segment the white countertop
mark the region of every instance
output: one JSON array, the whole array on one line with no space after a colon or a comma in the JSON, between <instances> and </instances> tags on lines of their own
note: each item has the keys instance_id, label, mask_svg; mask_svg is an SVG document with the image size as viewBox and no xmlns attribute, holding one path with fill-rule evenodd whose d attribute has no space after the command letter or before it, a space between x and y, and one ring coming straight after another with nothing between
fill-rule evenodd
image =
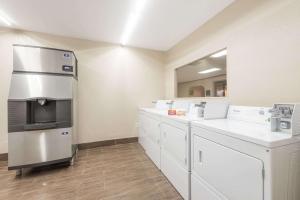
<instances>
[{"instance_id":1,"label":"white countertop","mask_svg":"<svg viewBox=\"0 0 300 200\"><path fill-rule=\"evenodd\" d=\"M168 116L168 111L166 110L160 110L153 108L140 108L140 110L150 113L159 115L163 117L165 117L169 119L175 120L177 121L186 123L191 121L194 120L198 120L198 118L186 116L169 115Z\"/></svg>"},{"instance_id":2,"label":"white countertop","mask_svg":"<svg viewBox=\"0 0 300 200\"><path fill-rule=\"evenodd\" d=\"M278 147L298 142L300 142L300 136L292 136L286 133L278 132L271 132L270 126L257 123L252 123L235 120L223 119L216 119L214 120L204 120L192 121L191 125L213 131L229 136L260 145L270 148Z\"/></svg>"}]
</instances>

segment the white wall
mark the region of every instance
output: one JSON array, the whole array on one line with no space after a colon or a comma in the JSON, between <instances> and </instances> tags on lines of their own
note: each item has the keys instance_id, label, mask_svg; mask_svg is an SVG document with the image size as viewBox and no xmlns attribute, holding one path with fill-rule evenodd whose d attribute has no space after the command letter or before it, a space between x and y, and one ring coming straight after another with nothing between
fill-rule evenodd
<instances>
[{"instance_id":1,"label":"white wall","mask_svg":"<svg viewBox=\"0 0 300 200\"><path fill-rule=\"evenodd\" d=\"M12 50L12 44L17 43L22 44L37 45L74 50L79 62L78 98L79 142L82 143L137 136L137 131L136 126L138 106L150 106L152 100L164 98L164 89L162 86L164 83L164 55L160 52L146 50L133 48L124 48L117 45L48 35L30 32L15 31L7 29L0 29L0 118L0 153L7 153L7 100L12 69L12 63L13 59Z\"/></svg>"},{"instance_id":2,"label":"white wall","mask_svg":"<svg viewBox=\"0 0 300 200\"><path fill-rule=\"evenodd\" d=\"M233 104L264 106L269 106L275 102L283 102L300 101L300 94L299 90L300 82L300 0L238 0L233 4L181 42L165 54L159 52L130 48L123 48L116 45L28 32L14 31L0 28L0 149L0 153L7 152L7 99L12 67L12 44L17 43L39 45L58 48L74 49L79 61L79 134L80 142L90 142L116 138L137 136L136 123L138 105L150 105L153 99L168 98L174 98L176 85L174 73L174 69L225 47L228 49L227 64L228 98ZM164 63L165 55L167 63ZM161 86L165 85L165 89Z\"/></svg>"},{"instance_id":3,"label":"white wall","mask_svg":"<svg viewBox=\"0 0 300 200\"><path fill-rule=\"evenodd\" d=\"M227 62L228 98L232 103L241 105L264 106L270 106L275 102L300 102L300 93L299 89L300 83L300 0L244 0L242 1L237 1L225 10L167 52L166 77L165 88L166 86L166 98L171 99L175 97L175 92L176 86L175 82L174 69L225 47L228 49Z\"/></svg>"}]
</instances>

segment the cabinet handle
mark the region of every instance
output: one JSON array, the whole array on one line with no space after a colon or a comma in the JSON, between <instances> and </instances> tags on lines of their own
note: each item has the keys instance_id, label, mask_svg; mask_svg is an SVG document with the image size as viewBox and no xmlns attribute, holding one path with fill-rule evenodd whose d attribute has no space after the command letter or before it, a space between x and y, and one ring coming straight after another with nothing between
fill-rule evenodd
<instances>
[{"instance_id":1,"label":"cabinet handle","mask_svg":"<svg viewBox=\"0 0 300 200\"><path fill-rule=\"evenodd\" d=\"M200 163L202 163L202 151L199 150L198 155L199 157L198 158Z\"/></svg>"}]
</instances>

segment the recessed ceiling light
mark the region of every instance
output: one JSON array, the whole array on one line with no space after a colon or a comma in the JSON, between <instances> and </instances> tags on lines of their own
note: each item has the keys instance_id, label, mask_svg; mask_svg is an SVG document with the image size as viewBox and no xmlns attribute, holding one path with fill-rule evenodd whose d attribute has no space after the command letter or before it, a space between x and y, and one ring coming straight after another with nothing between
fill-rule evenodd
<instances>
[{"instance_id":1,"label":"recessed ceiling light","mask_svg":"<svg viewBox=\"0 0 300 200\"><path fill-rule=\"evenodd\" d=\"M216 58L221 57L227 55L227 50L225 50L227 49L223 50L212 55L209 57Z\"/></svg>"},{"instance_id":2,"label":"recessed ceiling light","mask_svg":"<svg viewBox=\"0 0 300 200\"><path fill-rule=\"evenodd\" d=\"M0 20L8 26L11 26L12 24L12 20L2 11L0 11Z\"/></svg>"},{"instance_id":3,"label":"recessed ceiling light","mask_svg":"<svg viewBox=\"0 0 300 200\"><path fill-rule=\"evenodd\" d=\"M212 68L205 70L197 72L200 74L205 74L217 71L222 70L219 68Z\"/></svg>"},{"instance_id":4,"label":"recessed ceiling light","mask_svg":"<svg viewBox=\"0 0 300 200\"><path fill-rule=\"evenodd\" d=\"M122 36L121 41L121 45L126 45L136 26L141 17L142 11L144 10L146 2L146 0L136 0L134 7L129 15L129 16L126 23L125 29Z\"/></svg>"}]
</instances>

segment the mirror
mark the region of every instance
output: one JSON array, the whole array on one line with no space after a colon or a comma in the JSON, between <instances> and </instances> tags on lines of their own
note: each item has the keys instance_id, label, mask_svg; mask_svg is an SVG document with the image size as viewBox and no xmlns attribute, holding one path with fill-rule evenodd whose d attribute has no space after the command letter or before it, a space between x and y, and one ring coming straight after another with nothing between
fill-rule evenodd
<instances>
[{"instance_id":1,"label":"mirror","mask_svg":"<svg viewBox=\"0 0 300 200\"><path fill-rule=\"evenodd\" d=\"M223 97L227 96L227 67L226 65L227 51L228 50L224 49L197 60L193 62L183 66L176 69L177 91L177 97Z\"/></svg>"}]
</instances>

